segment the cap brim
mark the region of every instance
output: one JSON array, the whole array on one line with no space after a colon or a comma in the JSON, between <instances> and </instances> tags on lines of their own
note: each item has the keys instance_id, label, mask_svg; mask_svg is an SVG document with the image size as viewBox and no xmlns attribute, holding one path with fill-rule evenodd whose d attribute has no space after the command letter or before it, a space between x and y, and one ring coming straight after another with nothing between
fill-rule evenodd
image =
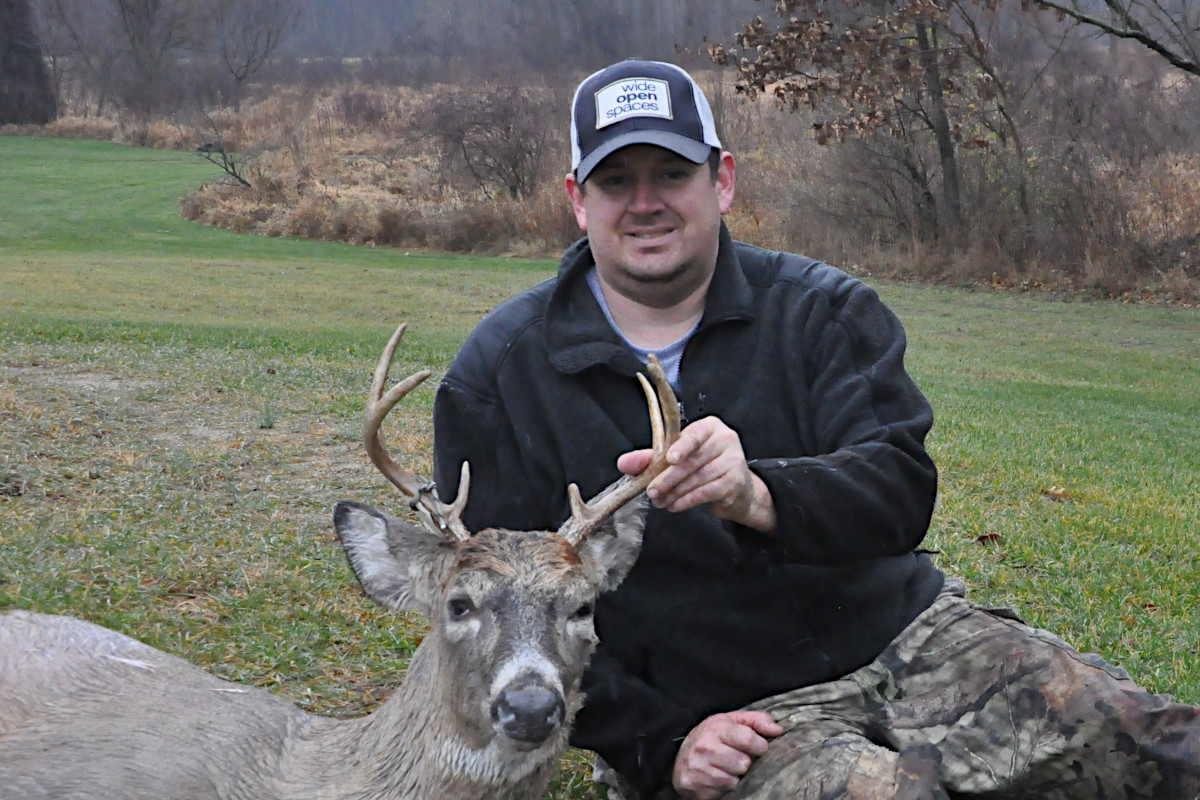
<instances>
[{"instance_id":1,"label":"cap brim","mask_svg":"<svg viewBox=\"0 0 1200 800\"><path fill-rule=\"evenodd\" d=\"M593 169L604 159L616 151L625 147L638 144L644 144L662 147L671 151L694 163L700 164L707 160L713 149L711 145L670 131L650 129L644 129L623 133L608 140L594 149L589 155L581 160L575 171L575 180L581 184L585 182Z\"/></svg>"}]
</instances>

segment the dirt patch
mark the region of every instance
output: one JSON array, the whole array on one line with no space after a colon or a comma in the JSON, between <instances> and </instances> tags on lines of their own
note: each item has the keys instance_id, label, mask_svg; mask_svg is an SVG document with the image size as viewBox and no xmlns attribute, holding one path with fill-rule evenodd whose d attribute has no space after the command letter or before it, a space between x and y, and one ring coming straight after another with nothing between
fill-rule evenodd
<instances>
[{"instance_id":1,"label":"dirt patch","mask_svg":"<svg viewBox=\"0 0 1200 800\"><path fill-rule=\"evenodd\" d=\"M140 379L120 378L79 367L64 365L35 364L28 366L0 366L0 376L21 383L29 383L46 386L79 389L83 391L118 397L131 395L135 392L151 388L155 385L152 381Z\"/></svg>"},{"instance_id":2,"label":"dirt patch","mask_svg":"<svg viewBox=\"0 0 1200 800\"><path fill-rule=\"evenodd\" d=\"M45 493L56 479L88 477L99 481L122 467L172 471L191 481L231 480L246 488L269 487L292 494L335 492L338 484L357 487L375 479L357 438L356 426L309 411L288 411L265 428L261 403L254 395L229 392L197 392L197 386L174 387L140 376L127 376L63 362L0 366L0 440L5 444L0 461L0 495L16 497L39 488ZM211 395L205 403L196 402L196 393Z\"/></svg>"}]
</instances>

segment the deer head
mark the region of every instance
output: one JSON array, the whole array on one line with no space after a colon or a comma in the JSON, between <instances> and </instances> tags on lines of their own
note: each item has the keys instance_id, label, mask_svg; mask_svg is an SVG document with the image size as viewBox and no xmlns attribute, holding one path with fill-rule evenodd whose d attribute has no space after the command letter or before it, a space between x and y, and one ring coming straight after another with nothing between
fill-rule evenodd
<instances>
[{"instance_id":1,"label":"deer head","mask_svg":"<svg viewBox=\"0 0 1200 800\"><path fill-rule=\"evenodd\" d=\"M366 410L365 443L372 462L403 494L423 524L412 525L355 502L339 503L334 522L353 570L369 597L392 610L416 610L428 615L431 630L421 648L431 648L439 701L452 706L460 733L475 749L498 746L522 751L564 745L570 722L582 701L578 684L596 641L591 612L597 595L618 585L636 559L641 543L645 488L666 466L666 450L680 433L676 398L656 360L648 368L655 385L638 375L649 406L655 459L639 476L624 476L585 504L575 484L567 488L572 516L556 531L514 531L490 528L471 534L461 522L469 491L470 465L463 463L458 497L446 505L432 486L401 469L388 453L381 431L382 421L395 405L430 374L427 370L415 373L385 392L390 365L405 328L402 324L391 338L375 370ZM415 658L405 685L414 681Z\"/></svg>"}]
</instances>

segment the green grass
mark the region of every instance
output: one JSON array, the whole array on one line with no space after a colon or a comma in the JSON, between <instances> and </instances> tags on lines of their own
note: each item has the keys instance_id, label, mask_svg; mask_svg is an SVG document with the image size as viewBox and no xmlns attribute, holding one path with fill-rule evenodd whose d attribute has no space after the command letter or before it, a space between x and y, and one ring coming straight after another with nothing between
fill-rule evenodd
<instances>
[{"instance_id":1,"label":"green grass","mask_svg":"<svg viewBox=\"0 0 1200 800\"><path fill-rule=\"evenodd\" d=\"M1200 316L1194 311L1113 304L1060 303L1024 296L922 289L892 302L910 330L912 371L933 401L937 416L931 447L941 469L942 490L932 538L944 567L966 577L978 596L989 602L1017 604L1030 620L1060 632L1080 648L1097 651L1126 667L1146 685L1200 702L1200 614L1197 536L1200 532L1200 439L1194 429L1200 417Z\"/></svg>"},{"instance_id":2,"label":"green grass","mask_svg":"<svg viewBox=\"0 0 1200 800\"><path fill-rule=\"evenodd\" d=\"M552 274L553 263L474 258L241 236L182 221L177 199L217 170L188 154L129 149L98 143L0 137L0 512L0 605L83 615L191 659L226 677L270 688L322 713L355 713L373 707L396 684L422 631L422 620L382 614L361 597L332 534L329 512L336 499L354 498L396 511L395 494L368 464L357 441L362 401L377 352L397 321L412 323L394 372L426 367L442 372L473 324L500 300ZM936 407L937 421L930 445L942 474L941 499L929 541L944 569L967 579L980 602L1018 605L1027 618L1123 665L1148 687L1200 703L1200 568L1196 557L1200 510L1200 314L1188 309L1056 301L1032 295L973 292L878 282L877 287L910 331L909 368ZM415 471L429 473L431 388L424 388L389 422L393 446ZM550 796L589 797L576 754Z\"/></svg>"},{"instance_id":3,"label":"green grass","mask_svg":"<svg viewBox=\"0 0 1200 800\"><path fill-rule=\"evenodd\" d=\"M199 341L273 337L300 344L334 333L351 342L374 342L399 320L421 314L412 337L430 346L453 349L480 316L510 294L552 274L552 263L424 254L316 242L244 236L187 222L179 217L179 198L203 181L220 179L220 170L188 153L123 148L105 143L0 136L0 313L27 326L69 321L84 326L108 323Z\"/></svg>"}]
</instances>

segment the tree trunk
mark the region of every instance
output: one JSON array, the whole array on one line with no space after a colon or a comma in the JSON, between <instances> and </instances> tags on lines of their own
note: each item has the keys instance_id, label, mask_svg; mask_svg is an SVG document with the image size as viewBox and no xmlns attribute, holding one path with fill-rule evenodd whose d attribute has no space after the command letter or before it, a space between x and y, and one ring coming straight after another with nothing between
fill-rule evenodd
<instances>
[{"instance_id":1,"label":"tree trunk","mask_svg":"<svg viewBox=\"0 0 1200 800\"><path fill-rule=\"evenodd\" d=\"M917 22L916 33L929 103L928 115L937 143L942 174L942 200L940 221L944 231L957 243L961 227L961 198L955 146L944 104L935 28L924 22Z\"/></svg>"},{"instance_id":2,"label":"tree trunk","mask_svg":"<svg viewBox=\"0 0 1200 800\"><path fill-rule=\"evenodd\" d=\"M29 0L0 0L0 124L46 124L57 116L55 93L39 42L34 31L32 11Z\"/></svg>"}]
</instances>

